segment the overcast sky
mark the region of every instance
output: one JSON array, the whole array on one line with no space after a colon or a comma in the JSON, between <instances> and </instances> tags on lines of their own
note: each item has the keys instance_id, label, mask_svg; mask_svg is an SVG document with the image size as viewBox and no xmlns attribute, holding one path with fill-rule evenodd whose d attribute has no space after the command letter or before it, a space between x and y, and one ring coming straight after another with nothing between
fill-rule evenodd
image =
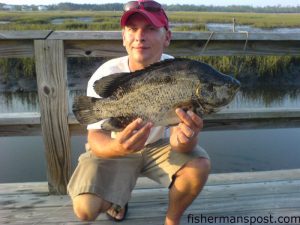
<instances>
[{"instance_id":1,"label":"overcast sky","mask_svg":"<svg viewBox=\"0 0 300 225\"><path fill-rule=\"evenodd\" d=\"M264 6L279 6L277 5L286 6L300 6L300 0L235 0L231 1L227 0L189 0L185 1L179 0L156 0L163 4L184 4L207 5L216 5L220 6L235 5L247 5L256 7L259 6L263 7ZM57 4L61 2L70 2L80 4L88 3L93 4L117 3L124 3L130 0L29 0L23 1L25 0L0 0L0 3L20 5L26 4L28 5L32 4L37 5L44 5Z\"/></svg>"}]
</instances>

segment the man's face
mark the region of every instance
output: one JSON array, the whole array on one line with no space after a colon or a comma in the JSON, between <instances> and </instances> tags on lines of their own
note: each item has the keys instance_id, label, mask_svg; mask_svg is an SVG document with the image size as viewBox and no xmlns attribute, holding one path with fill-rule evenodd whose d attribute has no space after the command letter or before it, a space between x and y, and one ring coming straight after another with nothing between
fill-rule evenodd
<instances>
[{"instance_id":1,"label":"man's face","mask_svg":"<svg viewBox=\"0 0 300 225\"><path fill-rule=\"evenodd\" d=\"M136 64L147 66L155 62L159 61L164 48L168 46L170 42L171 35L170 31L166 31L165 28L157 28L147 21L142 15L138 14L133 14L128 20L122 34L123 36L123 44L126 49L129 56L129 60Z\"/></svg>"}]
</instances>

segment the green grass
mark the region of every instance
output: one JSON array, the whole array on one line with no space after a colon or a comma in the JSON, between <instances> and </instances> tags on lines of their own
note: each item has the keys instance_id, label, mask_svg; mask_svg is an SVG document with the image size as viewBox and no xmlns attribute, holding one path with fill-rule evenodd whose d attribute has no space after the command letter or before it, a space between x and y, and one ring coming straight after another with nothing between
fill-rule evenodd
<instances>
[{"instance_id":1,"label":"green grass","mask_svg":"<svg viewBox=\"0 0 300 225\"><path fill-rule=\"evenodd\" d=\"M49 12L0 12L0 21L11 21L7 24L0 24L0 30L119 30L120 28L119 24L120 12L95 12L81 11L77 12L63 11L53 11ZM82 17L88 17L92 18L92 23L87 23L76 20L76 19ZM52 24L51 20L55 19L65 19L64 23L60 24Z\"/></svg>"},{"instance_id":2,"label":"green grass","mask_svg":"<svg viewBox=\"0 0 300 225\"><path fill-rule=\"evenodd\" d=\"M232 75L238 78L243 78L251 76L259 77L262 80L266 78L270 79L277 78L284 76L287 79L293 76L290 72L291 68L300 64L300 57L290 56L193 56L189 58L207 63L211 65L223 73ZM33 58L24 58L14 59L0 58L0 75L2 75L4 80L8 80L9 76L13 75L15 79L22 78L31 78L36 76L35 71L35 66ZM77 65L82 65L82 68L89 65L89 64L97 61L97 58L72 58L73 62Z\"/></svg>"},{"instance_id":3,"label":"green grass","mask_svg":"<svg viewBox=\"0 0 300 225\"><path fill-rule=\"evenodd\" d=\"M119 30L120 28L119 23L121 12L96 11L91 12L87 11L59 11L37 12L12 12L0 11L0 21L10 21L10 24L0 24L0 30L42 30L46 29L57 30ZM287 27L300 27L300 14L275 14L267 13L269 14L255 13L235 13L213 12L167 12L168 16L171 22L176 23L194 23L194 26L190 27L184 26L175 28L178 30L182 30L186 31L189 30L200 31L205 30L205 23L232 23L232 18L236 18L236 24L250 25L256 27L264 28ZM92 18L91 24L73 20L79 17L88 17ZM56 25L50 22L54 19L66 19L65 23Z\"/></svg>"},{"instance_id":4,"label":"green grass","mask_svg":"<svg viewBox=\"0 0 300 225\"><path fill-rule=\"evenodd\" d=\"M288 56L194 56L189 58L205 62L213 66L217 69L224 73L233 75L237 77L246 76L243 74L252 74L261 77L273 77L280 76L285 73L289 72L290 68L292 64L296 65L300 63L300 57Z\"/></svg>"},{"instance_id":5,"label":"green grass","mask_svg":"<svg viewBox=\"0 0 300 225\"><path fill-rule=\"evenodd\" d=\"M4 81L7 81L10 74L13 74L15 79L17 79L21 77L27 78L31 78L36 76L35 71L35 63L33 58L29 58L25 57L27 58L0 58L0 75L2 75Z\"/></svg>"}]
</instances>

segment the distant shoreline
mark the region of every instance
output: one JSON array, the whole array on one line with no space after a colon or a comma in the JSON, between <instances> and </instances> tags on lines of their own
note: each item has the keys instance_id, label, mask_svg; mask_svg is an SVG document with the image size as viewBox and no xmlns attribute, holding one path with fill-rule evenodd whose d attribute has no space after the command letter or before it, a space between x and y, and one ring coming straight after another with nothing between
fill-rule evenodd
<instances>
[{"instance_id":1,"label":"distant shoreline","mask_svg":"<svg viewBox=\"0 0 300 225\"><path fill-rule=\"evenodd\" d=\"M62 10L36 11L30 11L25 13L21 11L1 11L0 7L0 30L99 30L120 30L120 16L123 9L117 10L108 9L104 11L88 11L82 8L80 11L69 8L66 5L62 14ZM238 11L241 7L234 6L231 11L223 11L217 12L202 8L196 11L195 7L191 7L190 11L182 11L183 7L175 6L178 7L168 11L167 12L171 24L177 24L181 23L185 24L189 23L193 26L177 26L175 31L209 31L205 26L210 23L227 24L232 23L234 17L236 25L243 26L250 26L254 28L272 29L275 28L300 28L300 6L296 8L295 12L288 10L285 12L280 11L278 7L273 7L270 13L260 12L262 11L254 12L253 10L242 12ZM281 16L273 16L279 13ZM281 19L284 14L284 20Z\"/></svg>"}]
</instances>

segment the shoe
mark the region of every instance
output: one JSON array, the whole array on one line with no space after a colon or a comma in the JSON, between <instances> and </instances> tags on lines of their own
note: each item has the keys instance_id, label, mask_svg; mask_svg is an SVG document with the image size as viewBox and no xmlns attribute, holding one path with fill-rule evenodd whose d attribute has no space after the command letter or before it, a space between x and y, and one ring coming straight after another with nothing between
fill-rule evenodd
<instances>
[{"instance_id":1,"label":"shoe","mask_svg":"<svg viewBox=\"0 0 300 225\"><path fill-rule=\"evenodd\" d=\"M112 216L108 213L106 211L106 214L110 220L112 220L116 222L120 222L124 220L125 219L126 219L128 208L128 204L127 202L124 208L125 209L124 213L123 218L119 219ZM121 207L117 205L113 205L112 207L114 208L115 212L117 212L118 213L121 209Z\"/></svg>"}]
</instances>

